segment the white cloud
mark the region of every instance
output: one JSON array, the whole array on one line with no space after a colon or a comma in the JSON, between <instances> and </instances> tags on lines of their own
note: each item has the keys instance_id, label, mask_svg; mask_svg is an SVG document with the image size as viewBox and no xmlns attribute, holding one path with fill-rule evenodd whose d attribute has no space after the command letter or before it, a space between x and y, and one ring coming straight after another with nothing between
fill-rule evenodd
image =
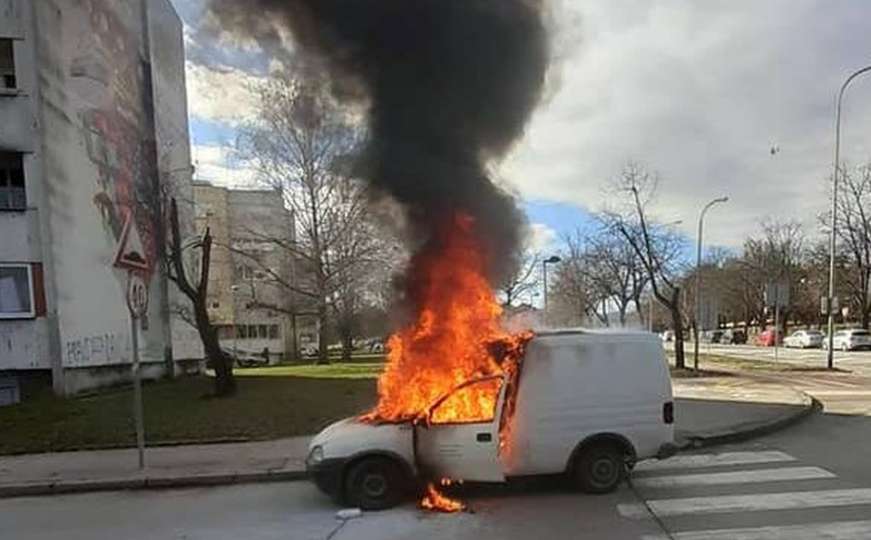
<instances>
[{"instance_id":1,"label":"white cloud","mask_svg":"<svg viewBox=\"0 0 871 540\"><path fill-rule=\"evenodd\" d=\"M258 185L256 171L235 159L230 148L225 146L209 145L192 145L192 151L196 172L195 179L208 181L214 184L230 187L253 187Z\"/></svg>"},{"instance_id":2,"label":"white cloud","mask_svg":"<svg viewBox=\"0 0 871 540\"><path fill-rule=\"evenodd\" d=\"M542 252L553 248L557 238L557 233L554 229L543 223L531 223L529 226L527 240L527 248L534 252Z\"/></svg>"},{"instance_id":3,"label":"white cloud","mask_svg":"<svg viewBox=\"0 0 871 540\"><path fill-rule=\"evenodd\" d=\"M223 123L235 126L255 116L258 103L258 99L254 88L264 81L262 77L255 76L233 68L212 68L204 65L188 62L186 68L189 109L192 116L200 119Z\"/></svg>"},{"instance_id":4,"label":"white cloud","mask_svg":"<svg viewBox=\"0 0 871 540\"><path fill-rule=\"evenodd\" d=\"M525 137L501 171L524 197L568 202L595 209L603 205L602 184L629 159L639 160L661 173L662 183L655 211L664 220L683 219L682 229L693 237L699 210L709 199L726 194L732 201L708 214L705 239L723 245L736 245L766 217L796 218L813 227L816 214L826 208L824 178L829 174L833 141L833 95L846 73L868 62L871 34L864 29L871 18L871 3L858 0L838 2L803 0L705 2L685 1L567 2L563 21L579 21L580 27L566 30L581 38L560 46L559 87L534 118ZM871 141L865 128L871 121L871 79L852 87L845 113L845 158L854 161L871 159ZM775 157L768 152L773 142L782 149Z\"/></svg>"}]
</instances>

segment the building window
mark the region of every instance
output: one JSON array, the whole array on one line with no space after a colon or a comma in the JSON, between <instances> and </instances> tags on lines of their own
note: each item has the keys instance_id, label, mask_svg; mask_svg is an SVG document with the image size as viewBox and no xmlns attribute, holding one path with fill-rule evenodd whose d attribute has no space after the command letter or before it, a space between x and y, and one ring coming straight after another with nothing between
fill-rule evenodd
<instances>
[{"instance_id":1,"label":"building window","mask_svg":"<svg viewBox=\"0 0 871 540\"><path fill-rule=\"evenodd\" d=\"M0 90L6 89L13 90L17 88L17 82L15 73L13 40L9 39L0 39Z\"/></svg>"},{"instance_id":2,"label":"building window","mask_svg":"<svg viewBox=\"0 0 871 540\"><path fill-rule=\"evenodd\" d=\"M24 173L22 156L20 153L0 152L0 211L5 210L26 210L26 198Z\"/></svg>"},{"instance_id":3,"label":"building window","mask_svg":"<svg viewBox=\"0 0 871 540\"><path fill-rule=\"evenodd\" d=\"M236 338L241 339L246 339L248 336L247 328L249 328L245 325L237 325L236 328Z\"/></svg>"},{"instance_id":4,"label":"building window","mask_svg":"<svg viewBox=\"0 0 871 540\"><path fill-rule=\"evenodd\" d=\"M33 286L33 274L30 264L0 264L0 319L25 318L32 318L36 315Z\"/></svg>"},{"instance_id":5,"label":"building window","mask_svg":"<svg viewBox=\"0 0 871 540\"><path fill-rule=\"evenodd\" d=\"M279 334L278 325L270 325L269 328L269 339L277 339L279 338Z\"/></svg>"}]
</instances>

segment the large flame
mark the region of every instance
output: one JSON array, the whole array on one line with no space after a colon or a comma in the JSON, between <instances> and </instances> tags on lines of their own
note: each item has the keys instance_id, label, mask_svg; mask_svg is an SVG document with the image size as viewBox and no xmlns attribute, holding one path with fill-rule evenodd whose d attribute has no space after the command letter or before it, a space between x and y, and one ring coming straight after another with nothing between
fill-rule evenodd
<instances>
[{"instance_id":1,"label":"large flame","mask_svg":"<svg viewBox=\"0 0 871 540\"><path fill-rule=\"evenodd\" d=\"M418 420L440 399L470 380L507 373L522 354L524 344L532 337L530 332L511 334L500 325L501 308L485 275L484 269L485 255L474 233L474 221L466 214L458 214L442 234L437 249L424 251L412 260L410 274L414 282L414 293L420 309L416 320L390 337L386 367L378 382L379 401L375 407L364 419L391 422ZM494 416L500 381L496 380L467 386L438 405L431 420L435 422L488 420Z\"/></svg>"},{"instance_id":2,"label":"large flame","mask_svg":"<svg viewBox=\"0 0 871 540\"><path fill-rule=\"evenodd\" d=\"M378 382L379 400L374 409L363 416L363 420L385 422L422 421L435 423L485 421L494 419L503 378L507 380L505 413L500 426L500 453L511 451L506 445L513 411L513 397L524 347L532 336L531 332L510 333L500 325L501 308L485 275L485 254L476 236L473 218L459 213L445 228L430 248L418 254L411 262L412 295L419 310L413 323L401 329L389 339L387 365ZM445 511L461 510L463 505L440 494L431 483L421 503L423 508ZM469 385L471 380L492 377Z\"/></svg>"}]
</instances>

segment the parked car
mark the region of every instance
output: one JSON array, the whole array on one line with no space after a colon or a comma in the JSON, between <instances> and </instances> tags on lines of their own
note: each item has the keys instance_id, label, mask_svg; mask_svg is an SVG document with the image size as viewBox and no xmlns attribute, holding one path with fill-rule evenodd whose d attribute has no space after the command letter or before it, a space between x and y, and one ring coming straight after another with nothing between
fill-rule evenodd
<instances>
[{"instance_id":1,"label":"parked car","mask_svg":"<svg viewBox=\"0 0 871 540\"><path fill-rule=\"evenodd\" d=\"M762 332L756 336L755 344L758 346L767 347L773 347L775 343L775 339L776 335L775 330L771 329ZM778 335L777 337L780 343L782 343L783 339L782 335Z\"/></svg>"},{"instance_id":2,"label":"parked car","mask_svg":"<svg viewBox=\"0 0 871 540\"><path fill-rule=\"evenodd\" d=\"M713 344L720 343L722 337L724 333L722 330L703 331L700 337L700 342L705 343L711 343Z\"/></svg>"},{"instance_id":3,"label":"parked car","mask_svg":"<svg viewBox=\"0 0 871 540\"><path fill-rule=\"evenodd\" d=\"M419 421L400 423L368 423L352 417L330 425L312 439L306 461L307 471L319 488L343 504L366 509L383 509L399 504L422 470L436 478L453 478L471 482L502 482L511 477L564 473L586 492L605 493L615 490L627 469L639 460L673 455L676 450L673 440L674 405L669 372L661 343L652 334L575 331L539 332L527 347L514 400L506 397L507 380L500 375L473 379L431 403ZM439 409L479 384L478 391L492 392L496 407L488 421L439 423ZM500 427L507 404L514 404L511 428L505 442L512 452L500 452Z\"/></svg>"},{"instance_id":4,"label":"parked car","mask_svg":"<svg viewBox=\"0 0 871 540\"><path fill-rule=\"evenodd\" d=\"M794 348L818 348L822 346L824 335L818 330L799 330L794 332L790 335L783 339L783 343L785 347Z\"/></svg>"},{"instance_id":5,"label":"parked car","mask_svg":"<svg viewBox=\"0 0 871 540\"><path fill-rule=\"evenodd\" d=\"M746 344L747 338L745 331L740 329L726 329L721 338L721 343L728 344Z\"/></svg>"},{"instance_id":6,"label":"parked car","mask_svg":"<svg viewBox=\"0 0 871 540\"><path fill-rule=\"evenodd\" d=\"M318 347L313 344L305 344L300 347L300 356L305 358L306 357L314 357L318 356Z\"/></svg>"},{"instance_id":7,"label":"parked car","mask_svg":"<svg viewBox=\"0 0 871 540\"><path fill-rule=\"evenodd\" d=\"M222 351L233 360L234 365L238 367L250 367L265 366L269 364L269 361L267 356L261 353L251 353L240 350L234 350L226 348L222 348Z\"/></svg>"},{"instance_id":8,"label":"parked car","mask_svg":"<svg viewBox=\"0 0 871 540\"><path fill-rule=\"evenodd\" d=\"M871 349L871 333L863 329L848 329L844 330L836 331L833 337L833 349L847 351L866 349ZM824 338L823 344L826 349L828 346L828 340Z\"/></svg>"}]
</instances>

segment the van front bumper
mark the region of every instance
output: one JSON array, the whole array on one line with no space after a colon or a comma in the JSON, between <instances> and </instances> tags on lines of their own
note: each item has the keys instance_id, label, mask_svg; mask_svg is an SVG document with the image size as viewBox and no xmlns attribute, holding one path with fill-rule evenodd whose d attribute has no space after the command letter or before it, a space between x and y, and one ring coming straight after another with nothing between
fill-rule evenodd
<instances>
[{"instance_id":1,"label":"van front bumper","mask_svg":"<svg viewBox=\"0 0 871 540\"><path fill-rule=\"evenodd\" d=\"M322 492L336 500L340 499L342 494L342 473L347 460L342 458L335 458L331 459L325 459L315 464L310 463L306 463L306 470L308 475Z\"/></svg>"},{"instance_id":2,"label":"van front bumper","mask_svg":"<svg viewBox=\"0 0 871 540\"><path fill-rule=\"evenodd\" d=\"M675 455L679 450L678 446L672 443L666 443L661 445L657 453L656 457L661 460L666 459Z\"/></svg>"}]
</instances>

